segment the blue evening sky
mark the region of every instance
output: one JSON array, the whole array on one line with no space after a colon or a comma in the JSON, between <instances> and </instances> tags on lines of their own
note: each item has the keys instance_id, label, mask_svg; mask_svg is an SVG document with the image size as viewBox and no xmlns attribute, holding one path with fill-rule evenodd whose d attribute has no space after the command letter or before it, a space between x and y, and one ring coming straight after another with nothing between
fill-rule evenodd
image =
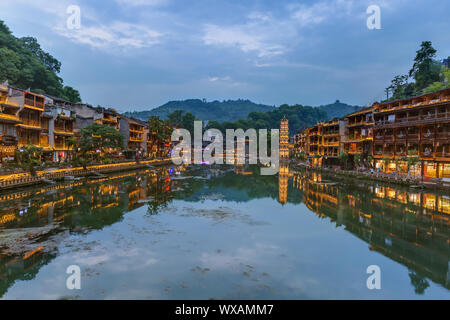
<instances>
[{"instance_id":1,"label":"blue evening sky","mask_svg":"<svg viewBox=\"0 0 450 320\"><path fill-rule=\"evenodd\" d=\"M67 84L79 89L85 103L113 107L121 111L150 109L171 100L194 98L217 100L241 98L272 105L289 104L318 105L331 103L338 99L349 104L366 105L383 97L384 89L395 75L407 73L421 41L430 40L438 51L438 59L450 56L450 2L446 0L383 0L258 1L254 0L115 0L104 1L82 0L2 0L0 19L5 21L16 36L35 36L43 47L62 62L61 76ZM368 5L378 5L381 9L381 30L369 30L366 25ZM69 5L78 5L81 10L81 29L68 29L66 21L69 16L66 11Z\"/></svg>"}]
</instances>

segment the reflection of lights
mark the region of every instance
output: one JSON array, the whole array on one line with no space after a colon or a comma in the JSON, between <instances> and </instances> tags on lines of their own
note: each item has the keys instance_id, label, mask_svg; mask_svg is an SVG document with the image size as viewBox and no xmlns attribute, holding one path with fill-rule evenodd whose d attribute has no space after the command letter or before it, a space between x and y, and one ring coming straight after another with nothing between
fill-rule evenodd
<instances>
[{"instance_id":1,"label":"reflection of lights","mask_svg":"<svg viewBox=\"0 0 450 320\"><path fill-rule=\"evenodd\" d=\"M23 258L23 260L25 260L31 257L35 254L43 250L43 247L41 246L36 249L30 252L25 254Z\"/></svg>"}]
</instances>

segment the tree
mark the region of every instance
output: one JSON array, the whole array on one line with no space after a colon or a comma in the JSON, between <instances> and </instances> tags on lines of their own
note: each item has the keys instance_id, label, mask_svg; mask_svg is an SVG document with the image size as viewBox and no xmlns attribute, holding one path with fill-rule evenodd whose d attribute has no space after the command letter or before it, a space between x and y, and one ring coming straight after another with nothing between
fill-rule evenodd
<instances>
[{"instance_id":1,"label":"tree","mask_svg":"<svg viewBox=\"0 0 450 320\"><path fill-rule=\"evenodd\" d=\"M75 162L81 165L86 169L87 164L95 161L99 161L106 154L110 153L111 150L117 151L119 149L123 149L124 145L124 139L123 135L113 128L107 125L94 123L81 129L81 138L76 142L72 140L70 144L74 146L75 152Z\"/></svg>"},{"instance_id":2,"label":"tree","mask_svg":"<svg viewBox=\"0 0 450 320\"><path fill-rule=\"evenodd\" d=\"M170 126L178 128L183 128L187 130L193 135L194 129L194 122L196 118L192 113L188 112L184 113L184 111L182 110L176 110L174 111L168 115L168 121L170 125Z\"/></svg>"},{"instance_id":3,"label":"tree","mask_svg":"<svg viewBox=\"0 0 450 320\"><path fill-rule=\"evenodd\" d=\"M417 165L419 161L419 157L415 156L417 157L408 157L407 164L408 174L410 171L411 167L413 167Z\"/></svg>"},{"instance_id":4,"label":"tree","mask_svg":"<svg viewBox=\"0 0 450 320\"><path fill-rule=\"evenodd\" d=\"M436 63L433 59L436 54L436 50L432 46L431 41L422 41L420 49L416 53L413 66L409 72L409 76L414 78L416 83L416 90L420 91L427 87L430 84L436 81L439 81L439 68Z\"/></svg>"},{"instance_id":5,"label":"tree","mask_svg":"<svg viewBox=\"0 0 450 320\"><path fill-rule=\"evenodd\" d=\"M441 71L440 75L441 81L437 81L432 83L426 88L423 91L425 94L430 93L444 89L449 88L450 88L450 69L447 67L443 65L441 69Z\"/></svg>"},{"instance_id":6,"label":"tree","mask_svg":"<svg viewBox=\"0 0 450 320\"><path fill-rule=\"evenodd\" d=\"M157 152L160 152L160 147L161 145L170 141L171 135L173 130L169 122L162 120L157 116L151 116L148 121L149 129L149 135L151 135L151 149L149 150L149 154L155 145L156 145L158 149Z\"/></svg>"},{"instance_id":7,"label":"tree","mask_svg":"<svg viewBox=\"0 0 450 320\"><path fill-rule=\"evenodd\" d=\"M31 37L16 38L4 23L0 19L0 81L8 80L10 85L24 89L31 88L32 91L38 93L45 93L72 101L79 101L76 90L65 89L62 78L58 76L62 64L50 54L43 50L35 38Z\"/></svg>"},{"instance_id":8,"label":"tree","mask_svg":"<svg viewBox=\"0 0 450 320\"><path fill-rule=\"evenodd\" d=\"M405 97L405 91L408 84L407 81L409 76L405 75L398 75L394 77L395 78L391 81L391 85L386 89L389 89L392 93L392 99L396 100L397 99L401 99Z\"/></svg>"},{"instance_id":9,"label":"tree","mask_svg":"<svg viewBox=\"0 0 450 320\"><path fill-rule=\"evenodd\" d=\"M30 143L29 145L21 147L15 151L15 156L17 160L18 165L25 170L29 170L31 175L34 177L36 176L36 167L40 166L42 162L42 153L43 149L34 145Z\"/></svg>"},{"instance_id":10,"label":"tree","mask_svg":"<svg viewBox=\"0 0 450 320\"><path fill-rule=\"evenodd\" d=\"M13 83L19 78L20 74L20 67L21 65L19 56L13 51L7 48L0 48L0 81L8 80Z\"/></svg>"},{"instance_id":11,"label":"tree","mask_svg":"<svg viewBox=\"0 0 450 320\"><path fill-rule=\"evenodd\" d=\"M73 103L77 103L82 101L81 100L80 93L75 89L69 86L64 86L63 91L63 98Z\"/></svg>"},{"instance_id":12,"label":"tree","mask_svg":"<svg viewBox=\"0 0 450 320\"><path fill-rule=\"evenodd\" d=\"M347 168L348 160L349 158L348 153L344 152L346 151L341 151L338 157L338 158L343 166L345 170Z\"/></svg>"},{"instance_id":13,"label":"tree","mask_svg":"<svg viewBox=\"0 0 450 320\"><path fill-rule=\"evenodd\" d=\"M415 271L411 270L409 272L410 281L413 287L416 294L424 294L425 290L429 287L429 284L426 278L421 274Z\"/></svg>"},{"instance_id":14,"label":"tree","mask_svg":"<svg viewBox=\"0 0 450 320\"><path fill-rule=\"evenodd\" d=\"M55 73L59 73L61 66L61 62L60 62L48 53L42 50L42 49L36 38L32 37L23 37L19 39L23 45L23 47L31 51L34 55L46 68L46 69Z\"/></svg>"},{"instance_id":15,"label":"tree","mask_svg":"<svg viewBox=\"0 0 450 320\"><path fill-rule=\"evenodd\" d=\"M170 124L174 127L179 127L182 123L184 110L176 110L174 111L168 115L168 120Z\"/></svg>"}]
</instances>

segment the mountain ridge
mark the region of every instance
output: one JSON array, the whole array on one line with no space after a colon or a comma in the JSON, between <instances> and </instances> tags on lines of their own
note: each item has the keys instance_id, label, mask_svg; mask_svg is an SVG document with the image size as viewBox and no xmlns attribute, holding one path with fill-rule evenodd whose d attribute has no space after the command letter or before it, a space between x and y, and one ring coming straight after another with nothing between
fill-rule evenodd
<instances>
[{"instance_id":1,"label":"mountain ridge","mask_svg":"<svg viewBox=\"0 0 450 320\"><path fill-rule=\"evenodd\" d=\"M220 101L216 100L208 102L203 99L188 99L184 100L173 100L153 109L149 110L126 112L124 114L129 117L134 117L145 121L151 116L158 116L163 119L167 119L167 115L176 110L181 110L192 113L197 118L206 121L213 120L218 122L235 121L239 119L247 119L249 113L254 112L265 112L272 111L279 107L255 103L248 99L226 100ZM329 120L336 117L340 118L345 115L362 109L362 107L350 105L337 100L333 103L314 107L326 112Z\"/></svg>"}]
</instances>

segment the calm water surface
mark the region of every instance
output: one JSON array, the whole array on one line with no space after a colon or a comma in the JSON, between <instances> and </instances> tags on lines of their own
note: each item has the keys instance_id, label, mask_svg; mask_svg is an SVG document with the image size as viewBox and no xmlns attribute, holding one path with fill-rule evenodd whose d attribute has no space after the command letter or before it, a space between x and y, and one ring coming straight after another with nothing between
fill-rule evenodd
<instances>
[{"instance_id":1,"label":"calm water surface","mask_svg":"<svg viewBox=\"0 0 450 320\"><path fill-rule=\"evenodd\" d=\"M423 298L450 299L450 198L444 195L352 181L344 181L312 173L290 171L286 168L278 176L260 176L258 168L246 168L197 166L186 168L169 168L117 174L101 180L84 180L49 186L0 193L0 297L7 299L211 299L308 299ZM67 290L66 285L66 267L77 264L82 270L81 290ZM381 290L367 290L368 265L378 265L381 269Z\"/></svg>"}]
</instances>

